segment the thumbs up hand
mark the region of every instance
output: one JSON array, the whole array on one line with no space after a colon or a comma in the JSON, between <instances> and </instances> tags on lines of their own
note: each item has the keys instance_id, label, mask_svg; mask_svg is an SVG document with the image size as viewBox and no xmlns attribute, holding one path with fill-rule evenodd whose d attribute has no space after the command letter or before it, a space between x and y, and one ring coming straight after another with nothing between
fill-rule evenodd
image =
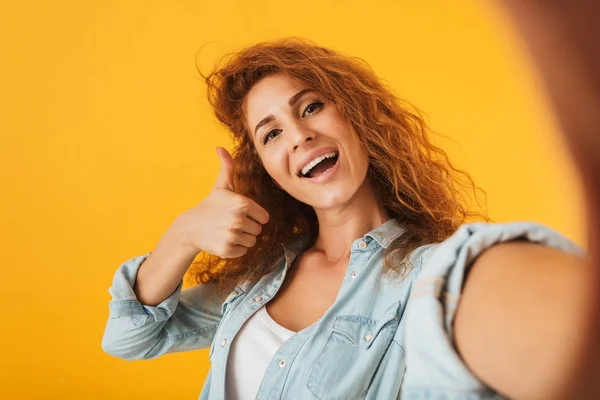
<instances>
[{"instance_id":1,"label":"thumbs up hand","mask_svg":"<svg viewBox=\"0 0 600 400\"><path fill-rule=\"evenodd\" d=\"M262 226L268 222L269 218L268 212L254 201L242 195L235 193L233 175L234 169L233 158L226 149L219 147L217 151L221 164L218 177L211 191L205 199L195 207L182 213L173 224L170 229L176 231L183 244L190 245L198 251L204 251L222 258L235 258L243 255L256 244L257 237L262 230Z\"/></svg>"},{"instance_id":2,"label":"thumbs up hand","mask_svg":"<svg viewBox=\"0 0 600 400\"><path fill-rule=\"evenodd\" d=\"M221 162L219 174L215 183L214 188L222 189L227 190L234 192L233 181L233 174L234 170L233 159L232 157L226 149L218 147L217 152Z\"/></svg>"}]
</instances>

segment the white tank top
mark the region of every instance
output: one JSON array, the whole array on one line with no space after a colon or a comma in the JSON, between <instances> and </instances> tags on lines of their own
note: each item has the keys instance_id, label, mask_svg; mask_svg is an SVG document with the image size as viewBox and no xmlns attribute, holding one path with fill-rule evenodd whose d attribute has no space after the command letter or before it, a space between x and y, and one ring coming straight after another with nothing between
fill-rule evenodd
<instances>
[{"instance_id":1,"label":"white tank top","mask_svg":"<svg viewBox=\"0 0 600 400\"><path fill-rule=\"evenodd\" d=\"M296 333L281 326L274 321L267 312L263 305L257 312L246 321L232 342L227 362L226 379L226 400L254 400L257 394L265 372L274 355L283 344Z\"/></svg>"}]
</instances>

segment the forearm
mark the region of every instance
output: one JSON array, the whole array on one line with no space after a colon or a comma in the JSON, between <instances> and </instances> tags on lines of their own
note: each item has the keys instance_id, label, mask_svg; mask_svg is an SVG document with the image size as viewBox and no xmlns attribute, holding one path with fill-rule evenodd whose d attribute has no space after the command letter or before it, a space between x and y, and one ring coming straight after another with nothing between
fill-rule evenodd
<instances>
[{"instance_id":1,"label":"forearm","mask_svg":"<svg viewBox=\"0 0 600 400\"><path fill-rule=\"evenodd\" d=\"M598 42L600 35L600 3L595 0L501 0L528 48L537 71L540 76L566 143L581 175L588 206L597 207L596 201L600 199L600 54ZM598 229L600 215L589 208L591 229ZM600 243L596 242L590 243L590 252L596 256Z\"/></svg>"},{"instance_id":2,"label":"forearm","mask_svg":"<svg viewBox=\"0 0 600 400\"><path fill-rule=\"evenodd\" d=\"M541 78L557 119L570 150L586 184L586 190L595 190L597 195L600 178L600 158L597 154L600 144L600 51L598 50L600 3L595 0L502 0L517 29L529 50L538 73Z\"/></svg>"},{"instance_id":3,"label":"forearm","mask_svg":"<svg viewBox=\"0 0 600 400\"><path fill-rule=\"evenodd\" d=\"M573 399L580 398L600 398L600 297L600 89L600 54L598 43L600 36L600 3L595 0L501 0L529 49L532 59L541 78L566 143L584 185L588 225L590 232L587 278L591 288L581 308L586 314L582 316L581 342L583 351L577 355L578 361L573 372L573 379L566 392L558 397Z\"/></svg>"},{"instance_id":4,"label":"forearm","mask_svg":"<svg viewBox=\"0 0 600 400\"><path fill-rule=\"evenodd\" d=\"M155 306L171 295L180 283L187 270L198 253L198 251L190 246L182 243L171 227L162 237L155 248L141 266L138 272L134 289L137 297L140 302L145 305Z\"/></svg>"}]
</instances>

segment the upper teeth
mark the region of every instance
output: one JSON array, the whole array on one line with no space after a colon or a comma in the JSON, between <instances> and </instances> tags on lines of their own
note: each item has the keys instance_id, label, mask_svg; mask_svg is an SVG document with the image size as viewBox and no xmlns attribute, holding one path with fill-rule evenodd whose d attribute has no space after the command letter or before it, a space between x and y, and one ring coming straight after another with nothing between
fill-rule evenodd
<instances>
[{"instance_id":1,"label":"upper teeth","mask_svg":"<svg viewBox=\"0 0 600 400\"><path fill-rule=\"evenodd\" d=\"M301 169L301 173L302 175L306 175L312 168L322 161L328 158L332 158L336 156L337 152L333 151L320 156L314 159Z\"/></svg>"}]
</instances>

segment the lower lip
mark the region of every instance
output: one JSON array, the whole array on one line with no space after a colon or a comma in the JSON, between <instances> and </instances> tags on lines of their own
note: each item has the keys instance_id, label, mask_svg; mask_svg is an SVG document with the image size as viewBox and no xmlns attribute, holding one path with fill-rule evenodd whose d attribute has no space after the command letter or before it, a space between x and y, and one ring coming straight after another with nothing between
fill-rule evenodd
<instances>
[{"instance_id":1,"label":"lower lip","mask_svg":"<svg viewBox=\"0 0 600 400\"><path fill-rule=\"evenodd\" d=\"M339 168L341 161L340 163L341 154L338 154L338 158L334 166L327 170L323 173L316 177L310 178L302 178L305 180L311 183L322 184L331 181Z\"/></svg>"}]
</instances>

